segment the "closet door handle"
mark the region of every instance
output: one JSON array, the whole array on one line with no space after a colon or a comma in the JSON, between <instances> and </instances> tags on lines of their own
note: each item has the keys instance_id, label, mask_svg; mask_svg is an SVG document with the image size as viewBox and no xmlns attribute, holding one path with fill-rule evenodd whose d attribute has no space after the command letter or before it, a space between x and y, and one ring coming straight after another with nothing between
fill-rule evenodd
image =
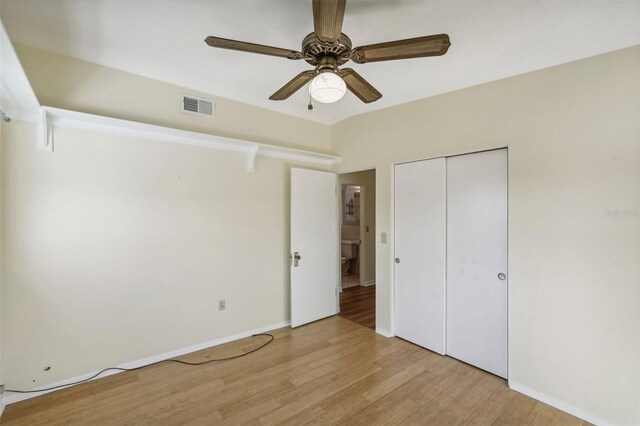
<instances>
[{"instance_id":1,"label":"closet door handle","mask_svg":"<svg viewBox=\"0 0 640 426\"><path fill-rule=\"evenodd\" d=\"M399 258L395 258L395 263L398 264L400 263L400 259Z\"/></svg>"},{"instance_id":2,"label":"closet door handle","mask_svg":"<svg viewBox=\"0 0 640 426\"><path fill-rule=\"evenodd\" d=\"M497 277L498 277L499 280L505 280L506 278L506 274L505 274L501 272L502 273L499 273Z\"/></svg>"}]
</instances>

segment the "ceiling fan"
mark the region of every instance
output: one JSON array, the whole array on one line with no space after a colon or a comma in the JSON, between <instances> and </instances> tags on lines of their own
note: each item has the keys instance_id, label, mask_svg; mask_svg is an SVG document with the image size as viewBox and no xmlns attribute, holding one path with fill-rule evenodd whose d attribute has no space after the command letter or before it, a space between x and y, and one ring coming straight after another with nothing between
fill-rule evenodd
<instances>
[{"instance_id":1,"label":"ceiling fan","mask_svg":"<svg viewBox=\"0 0 640 426\"><path fill-rule=\"evenodd\" d=\"M335 102L343 97L347 88L365 103L375 102L383 95L351 68L338 68L350 60L359 64L374 62L444 55L450 46L449 37L446 33L368 45L353 48L348 36L341 32L346 4L346 0L312 0L314 27L314 32L303 38L301 51L292 50L227 39L210 36L204 40L211 47L221 48L281 57L293 60L304 60L314 67L314 70L303 71L270 96L269 100L285 100L310 81L309 93L317 102L328 103Z\"/></svg>"}]
</instances>

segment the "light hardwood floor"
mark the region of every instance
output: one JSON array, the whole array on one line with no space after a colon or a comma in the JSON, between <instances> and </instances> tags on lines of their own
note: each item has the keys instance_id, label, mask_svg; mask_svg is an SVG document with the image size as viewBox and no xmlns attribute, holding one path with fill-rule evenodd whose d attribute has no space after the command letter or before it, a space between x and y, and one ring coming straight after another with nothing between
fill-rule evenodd
<instances>
[{"instance_id":1,"label":"light hardwood floor","mask_svg":"<svg viewBox=\"0 0 640 426\"><path fill-rule=\"evenodd\" d=\"M359 285L351 288L345 288L340 294L340 316L372 329L375 329L375 286L363 287Z\"/></svg>"},{"instance_id":2,"label":"light hardwood floor","mask_svg":"<svg viewBox=\"0 0 640 426\"><path fill-rule=\"evenodd\" d=\"M581 420L511 390L504 380L451 358L441 356L397 338L385 338L351 321L336 316L295 329L285 328L274 331L275 340L260 351L242 358L200 367L165 364L134 372L123 373L29 400L7 406L1 420L2 425L104 425L152 424L157 425L276 424L302 425L359 424L505 425L526 424L584 424ZM267 338L250 338L187 355L181 359L196 361L231 355L252 349Z\"/></svg>"}]
</instances>

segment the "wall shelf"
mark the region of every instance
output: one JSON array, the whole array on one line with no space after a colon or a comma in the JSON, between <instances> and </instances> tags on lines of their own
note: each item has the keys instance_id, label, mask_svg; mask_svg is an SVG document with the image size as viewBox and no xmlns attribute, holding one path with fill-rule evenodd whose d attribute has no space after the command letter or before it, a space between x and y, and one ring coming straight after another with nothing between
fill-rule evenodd
<instances>
[{"instance_id":1,"label":"wall shelf","mask_svg":"<svg viewBox=\"0 0 640 426\"><path fill-rule=\"evenodd\" d=\"M53 151L55 146L54 137L55 127L76 128L150 139L161 141L243 153L247 158L247 171L251 172L255 171L256 156L262 156L307 163L329 166L341 163L341 158L336 156L242 140L154 125L73 111L45 106L41 108L41 131L39 149Z\"/></svg>"},{"instance_id":2,"label":"wall shelf","mask_svg":"<svg viewBox=\"0 0 640 426\"><path fill-rule=\"evenodd\" d=\"M246 156L246 167L248 172L254 172L256 167L256 157L260 156L276 158L304 163L328 166L339 164L342 158L336 156L308 151L196 132L91 114L40 105L2 23L0 21L0 51L2 67L0 74L1 86L0 106L11 118L26 121L37 122L37 146L39 150L54 152L54 138L55 128L74 128L151 139L161 141L242 153Z\"/></svg>"}]
</instances>

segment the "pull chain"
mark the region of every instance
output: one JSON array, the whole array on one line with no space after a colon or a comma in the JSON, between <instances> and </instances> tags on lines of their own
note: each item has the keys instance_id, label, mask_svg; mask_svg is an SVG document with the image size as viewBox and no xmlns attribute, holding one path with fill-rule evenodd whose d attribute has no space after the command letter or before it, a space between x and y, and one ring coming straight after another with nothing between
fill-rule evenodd
<instances>
[{"instance_id":1,"label":"pull chain","mask_svg":"<svg viewBox=\"0 0 640 426\"><path fill-rule=\"evenodd\" d=\"M314 107L313 105L312 98L311 94L309 94L309 98L308 109L310 111L312 111Z\"/></svg>"}]
</instances>

